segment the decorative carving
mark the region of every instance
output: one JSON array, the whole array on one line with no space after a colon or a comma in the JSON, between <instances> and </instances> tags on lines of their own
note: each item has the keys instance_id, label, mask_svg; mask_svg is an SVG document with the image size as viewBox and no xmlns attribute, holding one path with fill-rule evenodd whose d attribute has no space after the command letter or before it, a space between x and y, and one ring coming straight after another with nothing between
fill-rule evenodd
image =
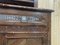
<instances>
[{"instance_id":1,"label":"decorative carving","mask_svg":"<svg viewBox=\"0 0 60 45\"><path fill-rule=\"evenodd\" d=\"M12 32L10 33L16 32L14 33L21 32L32 32L32 33L36 32L47 33L47 27L41 26L35 26L31 25L33 26L7 26L6 31L7 32Z\"/></svg>"},{"instance_id":2,"label":"decorative carving","mask_svg":"<svg viewBox=\"0 0 60 45\"><path fill-rule=\"evenodd\" d=\"M33 23L44 23L42 24L46 23L45 18L42 16L41 15L39 16L31 15L33 16L22 16L10 15L1 15L0 13L0 21L5 22L10 22L15 23L16 22L20 22Z\"/></svg>"},{"instance_id":3,"label":"decorative carving","mask_svg":"<svg viewBox=\"0 0 60 45\"><path fill-rule=\"evenodd\" d=\"M47 31L47 27L41 26L36 26L32 25L30 26L0 26L0 33L5 32L12 32L10 33L17 32L15 33L20 32L33 32L31 33L37 32L46 33Z\"/></svg>"}]
</instances>

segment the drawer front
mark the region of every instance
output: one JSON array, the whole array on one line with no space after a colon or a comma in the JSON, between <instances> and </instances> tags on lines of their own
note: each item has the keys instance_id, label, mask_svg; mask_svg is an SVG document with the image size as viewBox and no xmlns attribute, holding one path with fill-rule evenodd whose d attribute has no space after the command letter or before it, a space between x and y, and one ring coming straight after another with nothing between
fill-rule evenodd
<instances>
[{"instance_id":1,"label":"drawer front","mask_svg":"<svg viewBox=\"0 0 60 45\"><path fill-rule=\"evenodd\" d=\"M20 10L16 10L10 9L0 9L1 10L0 13L0 25L42 25L46 26L48 21L48 13L44 12L39 12L27 11L22 10L24 11ZM23 13L22 14L22 12L23 12ZM1 18L2 17L4 18Z\"/></svg>"},{"instance_id":2,"label":"drawer front","mask_svg":"<svg viewBox=\"0 0 60 45\"><path fill-rule=\"evenodd\" d=\"M17 16L19 15L12 15L0 14L0 25L40 25L47 26L48 16L43 14L38 14L32 15L34 14L30 15L23 15Z\"/></svg>"},{"instance_id":3,"label":"drawer front","mask_svg":"<svg viewBox=\"0 0 60 45\"><path fill-rule=\"evenodd\" d=\"M43 33L47 33L48 27L48 14L43 12L38 12L24 11L19 11L11 12L15 10L9 10L7 14L7 9L6 12L2 10L0 13L1 13L0 16L0 31L2 32L11 33L15 32L13 33L21 33L19 32L26 33L24 32L29 33L33 32L34 34L34 32ZM18 12L19 12L19 13L18 14ZM22 14L22 12L23 12L23 13ZM1 18L2 17L4 18Z\"/></svg>"}]
</instances>

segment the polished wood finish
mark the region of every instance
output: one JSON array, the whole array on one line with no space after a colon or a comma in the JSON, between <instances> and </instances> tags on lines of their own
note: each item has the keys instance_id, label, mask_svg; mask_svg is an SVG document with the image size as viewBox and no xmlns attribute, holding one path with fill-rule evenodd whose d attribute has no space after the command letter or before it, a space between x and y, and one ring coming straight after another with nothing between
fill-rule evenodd
<instances>
[{"instance_id":1,"label":"polished wood finish","mask_svg":"<svg viewBox=\"0 0 60 45\"><path fill-rule=\"evenodd\" d=\"M34 20L32 24L32 22L13 22L9 21L11 22L6 21L8 22L4 21L0 21L0 45L50 45L51 43L50 44L51 38L50 36L52 35L50 34L51 32L50 28L51 30L50 24L51 26L51 14L52 10L44 9L40 9L28 7L14 6L16 5L9 7L11 6L6 5L8 6L4 5L2 5L0 8L0 15L7 15L12 16L10 15L19 16L30 16L28 17L33 16L31 17L35 16L39 18L39 23L35 23ZM5 8L2 8L3 7ZM6 7L7 7L7 8L6 9ZM13 7L13 8L12 9L12 7ZM37 22L38 22L38 21L37 20Z\"/></svg>"}]
</instances>

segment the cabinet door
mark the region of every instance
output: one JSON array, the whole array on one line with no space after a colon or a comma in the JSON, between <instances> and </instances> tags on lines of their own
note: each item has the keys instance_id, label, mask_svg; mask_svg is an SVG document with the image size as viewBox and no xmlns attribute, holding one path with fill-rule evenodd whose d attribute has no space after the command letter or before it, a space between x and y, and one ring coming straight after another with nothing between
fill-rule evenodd
<instances>
[{"instance_id":1,"label":"cabinet door","mask_svg":"<svg viewBox=\"0 0 60 45\"><path fill-rule=\"evenodd\" d=\"M23 33L21 36L21 34L17 36L15 35L17 34L13 34L9 35L11 34L6 34L4 40L6 40L2 42L5 44L2 45L48 45L48 40L46 36L35 36L37 35L33 36L30 36L30 37L27 35L23 36ZM31 35L31 34L30 33L30 35ZM32 33L32 35L33 35L33 34Z\"/></svg>"},{"instance_id":2,"label":"cabinet door","mask_svg":"<svg viewBox=\"0 0 60 45\"><path fill-rule=\"evenodd\" d=\"M6 45L42 45L42 40L40 38L36 39L28 39L30 38L26 39L16 39L12 38L14 39L7 39Z\"/></svg>"},{"instance_id":3,"label":"cabinet door","mask_svg":"<svg viewBox=\"0 0 60 45\"><path fill-rule=\"evenodd\" d=\"M42 45L42 41L41 38L36 38L38 39L27 39L27 41L26 45Z\"/></svg>"},{"instance_id":4,"label":"cabinet door","mask_svg":"<svg viewBox=\"0 0 60 45\"><path fill-rule=\"evenodd\" d=\"M0 38L0 45L44 45L44 44L43 41L44 43L43 38L8 38L4 37L1 33Z\"/></svg>"},{"instance_id":5,"label":"cabinet door","mask_svg":"<svg viewBox=\"0 0 60 45\"><path fill-rule=\"evenodd\" d=\"M7 39L6 45L26 45L26 39Z\"/></svg>"}]
</instances>

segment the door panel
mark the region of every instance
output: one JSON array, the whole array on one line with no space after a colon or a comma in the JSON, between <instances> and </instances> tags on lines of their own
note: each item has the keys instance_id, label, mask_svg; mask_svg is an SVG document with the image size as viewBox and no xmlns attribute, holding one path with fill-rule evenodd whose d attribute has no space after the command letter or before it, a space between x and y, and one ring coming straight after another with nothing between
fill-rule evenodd
<instances>
[{"instance_id":1,"label":"door panel","mask_svg":"<svg viewBox=\"0 0 60 45\"><path fill-rule=\"evenodd\" d=\"M7 45L42 45L40 37L39 39L7 39Z\"/></svg>"},{"instance_id":2,"label":"door panel","mask_svg":"<svg viewBox=\"0 0 60 45\"><path fill-rule=\"evenodd\" d=\"M27 39L27 45L42 45L42 44L41 41L42 43L41 39Z\"/></svg>"},{"instance_id":3,"label":"door panel","mask_svg":"<svg viewBox=\"0 0 60 45\"><path fill-rule=\"evenodd\" d=\"M7 39L7 45L26 45L26 39Z\"/></svg>"}]
</instances>

